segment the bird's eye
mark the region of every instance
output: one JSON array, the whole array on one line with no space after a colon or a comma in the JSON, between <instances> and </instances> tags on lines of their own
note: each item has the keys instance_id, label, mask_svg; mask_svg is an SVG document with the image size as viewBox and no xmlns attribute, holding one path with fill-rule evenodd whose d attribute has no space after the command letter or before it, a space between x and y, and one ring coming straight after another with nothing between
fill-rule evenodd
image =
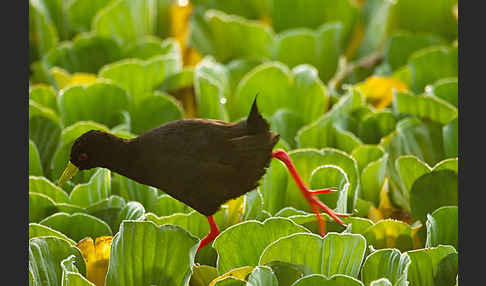
<instances>
[{"instance_id":1,"label":"bird's eye","mask_svg":"<svg viewBox=\"0 0 486 286\"><path fill-rule=\"evenodd\" d=\"M85 153L81 153L79 156L79 160L82 161L86 160L88 157L89 156Z\"/></svg>"}]
</instances>

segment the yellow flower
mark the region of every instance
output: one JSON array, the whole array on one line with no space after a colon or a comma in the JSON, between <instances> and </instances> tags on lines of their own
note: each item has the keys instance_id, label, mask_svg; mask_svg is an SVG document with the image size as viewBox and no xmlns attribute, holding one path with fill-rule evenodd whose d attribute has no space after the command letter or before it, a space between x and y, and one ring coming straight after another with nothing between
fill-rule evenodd
<instances>
[{"instance_id":1,"label":"yellow flower","mask_svg":"<svg viewBox=\"0 0 486 286\"><path fill-rule=\"evenodd\" d=\"M194 66L201 61L202 57L197 51L191 48L187 47L187 37L189 25L189 18L191 13L193 9L193 5L191 3L187 3L183 1L173 1L171 8L171 34L176 40L179 44L181 48L184 66Z\"/></svg>"},{"instance_id":2,"label":"yellow flower","mask_svg":"<svg viewBox=\"0 0 486 286\"><path fill-rule=\"evenodd\" d=\"M101 236L97 237L95 242L92 241L94 240L90 237L85 238L78 242L77 246L80 250L86 262L87 277L86 278L97 286L105 286L105 279L108 269L109 260L110 256L110 249L113 236Z\"/></svg>"},{"instance_id":3,"label":"yellow flower","mask_svg":"<svg viewBox=\"0 0 486 286\"><path fill-rule=\"evenodd\" d=\"M76 84L89 84L96 81L98 77L94 74L88 73L76 73L72 75L65 70L57 67L53 67L51 70L51 73L56 81L59 89L63 89L69 85Z\"/></svg>"},{"instance_id":4,"label":"yellow flower","mask_svg":"<svg viewBox=\"0 0 486 286\"><path fill-rule=\"evenodd\" d=\"M401 81L393 77L389 77L371 76L364 81L360 83L356 84L356 86L363 94L371 104L375 106L379 110L384 108L388 106L392 103L393 97L393 90L400 91L407 91L408 89L406 85Z\"/></svg>"},{"instance_id":5,"label":"yellow flower","mask_svg":"<svg viewBox=\"0 0 486 286\"><path fill-rule=\"evenodd\" d=\"M228 277L232 277L239 280L243 280L244 281L249 274L253 271L254 267L255 266L245 266L243 267L237 268L230 271L224 274L219 276L212 281L211 282L208 286L213 286L215 283Z\"/></svg>"}]
</instances>

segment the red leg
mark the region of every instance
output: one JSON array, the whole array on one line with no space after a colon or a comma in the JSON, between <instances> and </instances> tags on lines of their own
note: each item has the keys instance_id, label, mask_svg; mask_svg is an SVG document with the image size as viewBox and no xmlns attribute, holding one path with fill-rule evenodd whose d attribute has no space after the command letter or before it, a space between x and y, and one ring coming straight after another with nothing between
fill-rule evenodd
<instances>
[{"instance_id":1,"label":"red leg","mask_svg":"<svg viewBox=\"0 0 486 286\"><path fill-rule=\"evenodd\" d=\"M344 225L343 221L338 217L343 217L350 216L350 214L340 214L335 212L319 200L314 194L329 193L335 191L334 189L329 189L317 190L313 191L308 189L308 188L304 183L298 173L289 156L282 150L278 150L272 153L272 157L281 160L287 167L292 176L302 193L314 212L316 214L321 234L323 237L325 234L325 222L319 212L319 208L323 210L336 221L341 224Z\"/></svg>"},{"instance_id":2,"label":"red leg","mask_svg":"<svg viewBox=\"0 0 486 286\"><path fill-rule=\"evenodd\" d=\"M200 242L200 244L197 251L198 251L211 242L215 239L220 232L220 231L213 217L212 216L208 216L207 218L210 226L210 228L209 232L206 237L203 238Z\"/></svg>"}]
</instances>

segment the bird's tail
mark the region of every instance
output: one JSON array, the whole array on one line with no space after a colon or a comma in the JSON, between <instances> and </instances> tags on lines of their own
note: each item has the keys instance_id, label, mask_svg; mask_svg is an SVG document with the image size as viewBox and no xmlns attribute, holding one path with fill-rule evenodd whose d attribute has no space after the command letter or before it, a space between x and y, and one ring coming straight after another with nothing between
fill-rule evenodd
<instances>
[{"instance_id":1,"label":"bird's tail","mask_svg":"<svg viewBox=\"0 0 486 286\"><path fill-rule=\"evenodd\" d=\"M257 105L257 95L254 100L250 113L247 119L247 124L248 132L251 134L255 134L268 131L269 129L269 125L268 123L263 117L259 111Z\"/></svg>"}]
</instances>

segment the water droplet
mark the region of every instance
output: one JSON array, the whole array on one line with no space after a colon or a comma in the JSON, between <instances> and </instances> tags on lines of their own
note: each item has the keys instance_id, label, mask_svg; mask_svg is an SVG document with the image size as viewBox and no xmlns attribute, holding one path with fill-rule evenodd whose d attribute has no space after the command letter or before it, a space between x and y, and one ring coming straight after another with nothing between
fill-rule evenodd
<instances>
[{"instance_id":1,"label":"water droplet","mask_svg":"<svg viewBox=\"0 0 486 286\"><path fill-rule=\"evenodd\" d=\"M220 97L220 102L221 104L225 104L227 101L228 100L224 97L222 97L221 99Z\"/></svg>"}]
</instances>

